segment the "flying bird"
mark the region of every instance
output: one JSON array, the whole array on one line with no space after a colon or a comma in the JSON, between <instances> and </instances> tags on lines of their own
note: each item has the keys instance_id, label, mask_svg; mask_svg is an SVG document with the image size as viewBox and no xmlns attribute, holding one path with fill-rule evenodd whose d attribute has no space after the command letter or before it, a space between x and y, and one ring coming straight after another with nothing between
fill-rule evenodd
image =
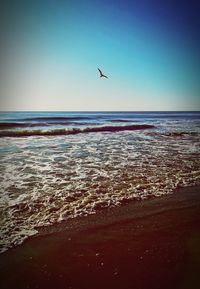
<instances>
[{"instance_id":1,"label":"flying bird","mask_svg":"<svg viewBox=\"0 0 200 289\"><path fill-rule=\"evenodd\" d=\"M100 77L102 77L109 78L107 76L103 74L101 70L98 68L99 74L100 72Z\"/></svg>"}]
</instances>

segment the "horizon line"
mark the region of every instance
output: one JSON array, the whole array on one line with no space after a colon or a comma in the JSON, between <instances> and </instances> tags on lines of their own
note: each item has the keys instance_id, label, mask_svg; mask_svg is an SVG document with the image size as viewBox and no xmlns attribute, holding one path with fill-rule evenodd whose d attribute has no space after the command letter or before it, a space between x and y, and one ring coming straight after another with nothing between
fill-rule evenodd
<instances>
[{"instance_id":1,"label":"horizon line","mask_svg":"<svg viewBox=\"0 0 200 289\"><path fill-rule=\"evenodd\" d=\"M94 112L100 113L98 112L200 112L200 110L0 110L0 113L4 113L21 112L73 112L83 112L87 113Z\"/></svg>"}]
</instances>

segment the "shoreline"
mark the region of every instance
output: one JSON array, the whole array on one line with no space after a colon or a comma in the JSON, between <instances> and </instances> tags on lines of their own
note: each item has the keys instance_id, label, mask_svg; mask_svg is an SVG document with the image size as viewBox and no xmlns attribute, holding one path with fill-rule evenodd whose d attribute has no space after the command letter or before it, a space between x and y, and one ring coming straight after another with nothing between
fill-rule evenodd
<instances>
[{"instance_id":1,"label":"shoreline","mask_svg":"<svg viewBox=\"0 0 200 289\"><path fill-rule=\"evenodd\" d=\"M74 232L78 232L86 229L99 227L103 226L112 225L113 223L146 217L164 212L168 210L181 209L186 207L197 206L197 200L200 204L200 184L195 186L183 187L175 190L168 194L162 195L158 197L153 196L143 200L129 200L123 204L116 206L105 208L98 211L94 214L90 214L68 219L63 221L59 223L53 224L52 226L40 227L38 229L38 234L31 237L29 239L56 233L64 232L66 234L71 234ZM189 197L189 203L187 202ZM199 194L196 192L199 191Z\"/></svg>"},{"instance_id":2,"label":"shoreline","mask_svg":"<svg viewBox=\"0 0 200 289\"><path fill-rule=\"evenodd\" d=\"M200 271L200 186L177 189L174 193L156 198L139 201L132 201L119 207L109 208L95 214L69 220L57 225L40 230L39 234L29 239L23 244L0 255L0 285L1 289L24 288L53 288L86 289L99 288L112 289L116 288L120 289L173 288L199 288L200 282L198 278Z\"/></svg>"}]
</instances>

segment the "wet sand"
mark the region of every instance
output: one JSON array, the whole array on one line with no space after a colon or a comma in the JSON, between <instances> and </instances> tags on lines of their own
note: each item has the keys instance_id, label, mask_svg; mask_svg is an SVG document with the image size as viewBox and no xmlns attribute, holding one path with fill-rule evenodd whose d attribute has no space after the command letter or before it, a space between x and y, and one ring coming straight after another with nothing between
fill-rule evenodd
<instances>
[{"instance_id":1,"label":"wet sand","mask_svg":"<svg viewBox=\"0 0 200 289\"><path fill-rule=\"evenodd\" d=\"M25 288L39 288L43 289L56 288L81 289L143 289L150 288L159 289L176 288L191 289L200 288L200 187L181 189L171 195L148 200L129 203L117 208L107 209L95 215L84 217L47 228L42 230L38 236L30 239L21 245L0 255L0 289Z\"/></svg>"}]
</instances>

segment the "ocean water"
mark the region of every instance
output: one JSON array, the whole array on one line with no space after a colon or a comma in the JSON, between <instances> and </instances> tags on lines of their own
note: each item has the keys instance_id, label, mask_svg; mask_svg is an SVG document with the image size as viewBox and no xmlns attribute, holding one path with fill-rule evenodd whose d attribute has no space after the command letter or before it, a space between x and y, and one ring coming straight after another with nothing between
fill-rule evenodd
<instances>
[{"instance_id":1,"label":"ocean water","mask_svg":"<svg viewBox=\"0 0 200 289\"><path fill-rule=\"evenodd\" d=\"M40 229L79 216L93 214L107 207L119 206L132 200L141 201L145 199L171 193L177 188L187 186L198 185L200 181L200 112L8 112L1 112L0 118L0 253L20 244L30 236L37 234Z\"/></svg>"}]
</instances>

